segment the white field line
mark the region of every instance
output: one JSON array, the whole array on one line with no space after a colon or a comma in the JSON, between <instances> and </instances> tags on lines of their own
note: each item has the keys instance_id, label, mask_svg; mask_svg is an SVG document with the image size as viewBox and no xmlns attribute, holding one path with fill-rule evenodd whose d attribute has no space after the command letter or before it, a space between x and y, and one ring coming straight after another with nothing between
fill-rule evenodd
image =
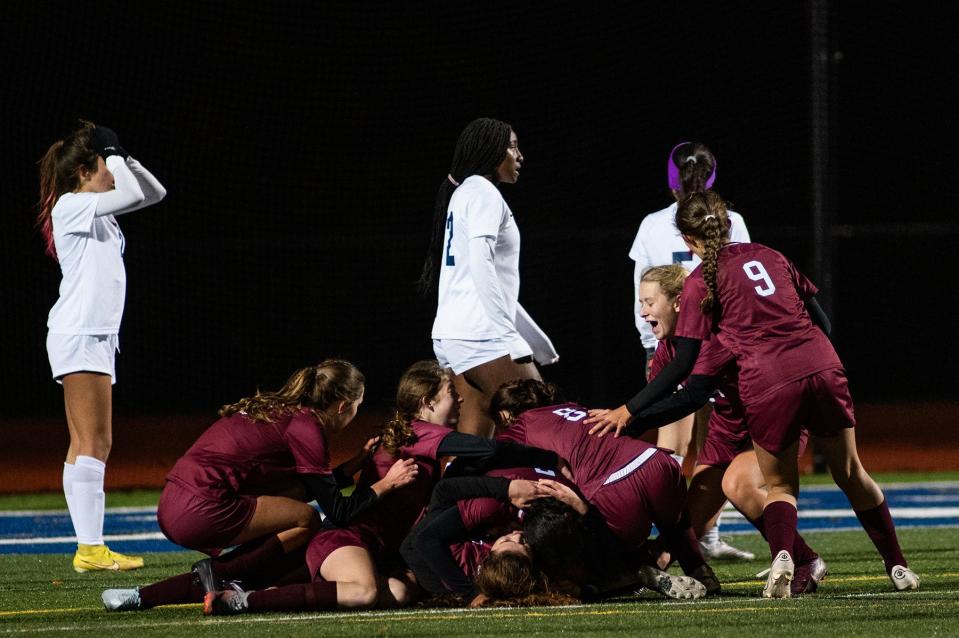
<instances>
[{"instance_id":1,"label":"white field line","mask_svg":"<svg viewBox=\"0 0 959 638\"><path fill-rule=\"evenodd\" d=\"M959 517L959 507L895 507L890 509L891 516L897 519L919 519ZM856 516L852 508L837 508L835 509L799 509L798 515L800 519L807 518L848 518ZM734 510L723 510L724 520L746 520L742 514Z\"/></svg>"},{"instance_id":2,"label":"white field line","mask_svg":"<svg viewBox=\"0 0 959 638\"><path fill-rule=\"evenodd\" d=\"M461 608L416 610L286 614L246 615L213 619L200 617L190 620L106 623L99 619L88 621L99 631L118 630L125 631L141 628L172 627L189 627L198 628L211 625L250 624L267 622L292 624L317 621L351 619L357 622L379 622L390 619L417 620L428 620L432 617L441 620L456 620L488 616L495 617L590 616L640 615L666 612L714 611L723 612L722 606L756 605L774 607L783 601L758 598L694 601L665 601L638 609L619 609L596 605L579 605L537 608L469 609ZM921 603L941 605L946 601L935 602L936 598L949 597L954 602L959 590L922 590L914 592L885 592L869 594L817 595L822 599L858 599L899 597L905 602L911 599L934 599ZM83 628L80 623L42 628L43 632L73 632ZM4 634L35 633L42 629L35 626L30 628L12 628L0 630ZM740 611L758 610L762 607L748 607ZM703 609L684 609L691 606L699 606ZM737 608L728 611L735 613Z\"/></svg>"},{"instance_id":3,"label":"white field line","mask_svg":"<svg viewBox=\"0 0 959 638\"><path fill-rule=\"evenodd\" d=\"M33 510L11 511L0 511L0 518L17 518L38 517L61 516L69 516L68 510L63 510ZM105 514L156 514L157 510L157 506L137 506L135 507L114 507L105 509Z\"/></svg>"},{"instance_id":4,"label":"white field line","mask_svg":"<svg viewBox=\"0 0 959 638\"><path fill-rule=\"evenodd\" d=\"M59 536L57 537L43 537L0 539L0 546L19 545L48 544L67 543L77 543L76 536ZM104 535L104 542L125 541L165 540L166 537L160 532L145 532L143 533L124 534Z\"/></svg>"}]
</instances>

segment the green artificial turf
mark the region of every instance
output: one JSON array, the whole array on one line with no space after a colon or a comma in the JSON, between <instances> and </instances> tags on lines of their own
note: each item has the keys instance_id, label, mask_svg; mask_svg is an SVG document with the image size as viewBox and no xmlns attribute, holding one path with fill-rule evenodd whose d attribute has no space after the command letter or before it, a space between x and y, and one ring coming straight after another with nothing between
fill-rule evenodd
<instances>
[{"instance_id":1,"label":"green artificial turf","mask_svg":"<svg viewBox=\"0 0 959 638\"><path fill-rule=\"evenodd\" d=\"M143 612L109 613L102 610L99 599L102 588L140 585L187 570L198 554L184 552L146 555L147 567L137 572L74 574L67 555L0 555L0 634L60 635L215 636L259 635L272 636L537 636L564 633L598 636L678 636L707 635L712 637L805 636L842 636L959 635L959 532L954 528L900 530L900 538L911 565L923 580L919 592L894 593L877 554L863 532L810 533L806 539L826 559L831 572L817 594L789 600L762 600L761 582L753 575L769 564L760 559L747 563L714 563L714 569L724 584L723 596L690 602L672 602L649 594L619 599L610 603L570 607L472 610L424 609L384 612L269 614L204 619L198 605L165 607ZM736 544L766 557L765 545L757 535L737 536Z\"/></svg>"}]
</instances>

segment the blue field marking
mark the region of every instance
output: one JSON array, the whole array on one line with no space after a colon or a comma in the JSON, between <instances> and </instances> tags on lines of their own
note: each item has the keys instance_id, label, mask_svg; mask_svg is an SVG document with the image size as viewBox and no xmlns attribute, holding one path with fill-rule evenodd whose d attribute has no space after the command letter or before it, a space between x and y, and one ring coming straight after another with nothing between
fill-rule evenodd
<instances>
[{"instance_id":1,"label":"blue field marking","mask_svg":"<svg viewBox=\"0 0 959 638\"><path fill-rule=\"evenodd\" d=\"M882 485L897 528L959 527L959 481L944 482L887 484ZM72 553L76 546L71 522L67 511L14 511L0 513L0 554L43 553ZM155 507L108 508L105 519L105 540L114 550L127 553L183 551L185 549L166 540L158 527ZM843 493L834 486L804 487L799 500L799 528L802 532L859 530L858 522ZM755 529L737 512L730 510L723 513L722 535L755 533Z\"/></svg>"}]
</instances>

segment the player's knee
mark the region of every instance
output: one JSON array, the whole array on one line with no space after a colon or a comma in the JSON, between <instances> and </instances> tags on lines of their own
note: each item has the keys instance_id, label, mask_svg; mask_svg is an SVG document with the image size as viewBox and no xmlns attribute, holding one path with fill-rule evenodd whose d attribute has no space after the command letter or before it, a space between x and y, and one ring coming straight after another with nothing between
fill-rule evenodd
<instances>
[{"instance_id":1,"label":"player's knee","mask_svg":"<svg viewBox=\"0 0 959 638\"><path fill-rule=\"evenodd\" d=\"M343 587L342 584L338 584L338 594L341 599L340 604L344 606L356 609L366 609L374 607L378 601L379 597L379 589L374 581L369 583L349 583L347 587Z\"/></svg>"},{"instance_id":2,"label":"player's knee","mask_svg":"<svg viewBox=\"0 0 959 638\"><path fill-rule=\"evenodd\" d=\"M735 504L742 502L745 495L746 488L739 477L728 472L722 479L722 489L724 494L728 500Z\"/></svg>"},{"instance_id":3,"label":"player's knee","mask_svg":"<svg viewBox=\"0 0 959 638\"><path fill-rule=\"evenodd\" d=\"M89 456L105 462L109 456L112 446L112 437L110 433L98 433L84 436L80 436L76 446L76 451L78 455Z\"/></svg>"}]
</instances>

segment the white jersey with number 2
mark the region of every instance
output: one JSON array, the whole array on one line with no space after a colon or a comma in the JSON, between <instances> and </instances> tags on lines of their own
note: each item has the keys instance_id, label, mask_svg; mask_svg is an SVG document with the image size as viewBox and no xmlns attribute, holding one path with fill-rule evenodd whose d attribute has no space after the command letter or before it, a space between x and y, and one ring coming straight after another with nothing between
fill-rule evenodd
<instances>
[{"instance_id":1,"label":"white jersey with number 2","mask_svg":"<svg viewBox=\"0 0 959 638\"><path fill-rule=\"evenodd\" d=\"M519 292L519 268L520 234L511 210L494 184L482 176L474 175L464 180L454 192L449 205L440 268L437 311L432 330L433 339L481 340L503 338L513 341L518 337L515 324ZM471 272L471 264L477 264L479 255L470 255L470 239L486 238L492 241L492 265L495 269L495 278ZM486 305L480 295L488 297Z\"/></svg>"}]
</instances>

